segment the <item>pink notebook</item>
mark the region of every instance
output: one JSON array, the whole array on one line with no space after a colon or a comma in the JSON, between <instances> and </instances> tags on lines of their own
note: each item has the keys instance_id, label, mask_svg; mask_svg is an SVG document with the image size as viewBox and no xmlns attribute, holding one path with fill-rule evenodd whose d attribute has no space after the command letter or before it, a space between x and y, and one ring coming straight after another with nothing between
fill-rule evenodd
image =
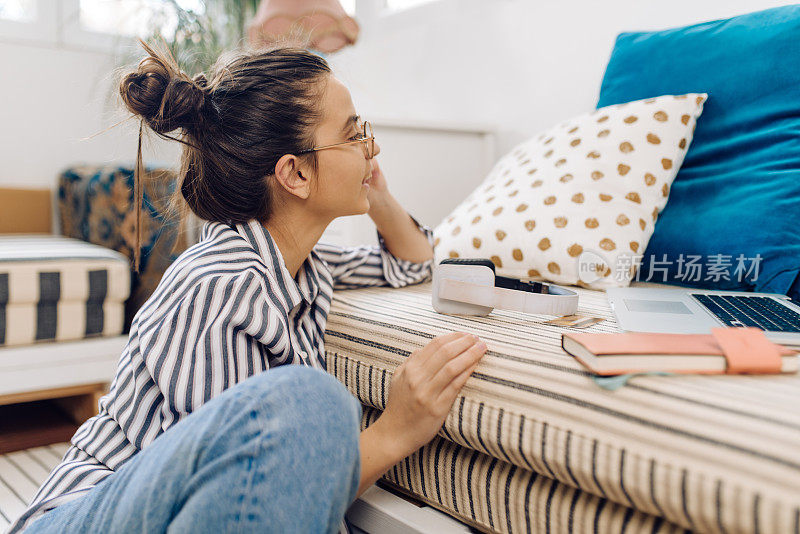
<instances>
[{"instance_id":1,"label":"pink notebook","mask_svg":"<svg viewBox=\"0 0 800 534\"><path fill-rule=\"evenodd\" d=\"M570 333L562 335L562 347L591 371L600 375L611 375L648 372L690 373L705 374L766 374L796 372L798 368L798 357L795 351L769 341L761 330L754 328L714 328L710 334L614 333Z\"/></svg>"}]
</instances>

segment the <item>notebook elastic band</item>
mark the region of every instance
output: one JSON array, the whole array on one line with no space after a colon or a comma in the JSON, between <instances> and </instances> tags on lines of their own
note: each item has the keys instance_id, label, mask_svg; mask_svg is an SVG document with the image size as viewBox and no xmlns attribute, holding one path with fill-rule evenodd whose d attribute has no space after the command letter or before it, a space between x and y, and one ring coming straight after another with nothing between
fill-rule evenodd
<instances>
[{"instance_id":1,"label":"notebook elastic band","mask_svg":"<svg viewBox=\"0 0 800 534\"><path fill-rule=\"evenodd\" d=\"M751 327L713 328L711 332L724 354L727 361L727 374L773 374L780 373L782 368L782 359L779 351L779 347L768 339L762 330Z\"/></svg>"}]
</instances>

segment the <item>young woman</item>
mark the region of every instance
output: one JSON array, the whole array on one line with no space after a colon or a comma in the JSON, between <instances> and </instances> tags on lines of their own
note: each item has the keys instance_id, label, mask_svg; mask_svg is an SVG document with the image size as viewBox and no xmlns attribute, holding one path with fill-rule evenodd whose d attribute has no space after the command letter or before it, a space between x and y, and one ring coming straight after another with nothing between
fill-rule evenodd
<instances>
[{"instance_id":1,"label":"young woman","mask_svg":"<svg viewBox=\"0 0 800 534\"><path fill-rule=\"evenodd\" d=\"M349 504L390 467L434 437L461 388L487 349L475 336L459 332L441 336L413 354L395 371L385 412L373 425L359 434L360 404L325 371L323 336L333 288L378 285L404 286L428 278L432 259L429 230L421 228L393 198L375 158L380 151L369 126L358 118L348 91L319 56L300 49L286 48L239 54L216 65L212 78L185 76L170 56L144 45L149 55L121 83L120 91L127 108L161 136L177 130L184 145L179 190L193 212L206 221L200 241L182 254L167 270L154 294L137 313L109 393L100 400L100 413L84 423L72 439L72 445L11 531L39 532L336 532ZM341 248L316 243L329 223L337 217L368 212L379 230L380 246Z\"/></svg>"}]
</instances>

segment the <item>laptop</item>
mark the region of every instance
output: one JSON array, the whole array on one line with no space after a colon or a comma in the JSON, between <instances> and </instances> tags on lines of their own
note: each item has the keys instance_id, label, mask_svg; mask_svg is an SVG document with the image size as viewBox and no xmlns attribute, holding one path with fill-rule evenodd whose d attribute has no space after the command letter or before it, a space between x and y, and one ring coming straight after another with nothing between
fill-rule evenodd
<instances>
[{"instance_id":1,"label":"laptop","mask_svg":"<svg viewBox=\"0 0 800 534\"><path fill-rule=\"evenodd\" d=\"M785 295L775 294L728 291L715 291L686 288L658 288L628 287L607 289L607 296L620 328L625 331L671 333L710 333L712 328L725 326L740 327L749 326L764 330L768 338L778 344L800 347L800 307Z\"/></svg>"}]
</instances>

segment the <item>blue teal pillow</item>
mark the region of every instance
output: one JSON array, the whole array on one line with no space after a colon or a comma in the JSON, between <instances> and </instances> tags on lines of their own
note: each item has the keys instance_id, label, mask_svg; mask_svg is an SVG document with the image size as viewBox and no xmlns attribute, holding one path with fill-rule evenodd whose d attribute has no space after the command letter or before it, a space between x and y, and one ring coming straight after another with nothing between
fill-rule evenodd
<instances>
[{"instance_id":1,"label":"blue teal pillow","mask_svg":"<svg viewBox=\"0 0 800 534\"><path fill-rule=\"evenodd\" d=\"M658 32L621 33L618 37L602 83L598 107L663 95L707 92L709 96L688 152L644 254L638 279L720 289L752 290L788 294L800 299L800 134L800 5L794 5ZM701 266L699 276L697 267L687 269L687 261Z\"/></svg>"}]
</instances>

